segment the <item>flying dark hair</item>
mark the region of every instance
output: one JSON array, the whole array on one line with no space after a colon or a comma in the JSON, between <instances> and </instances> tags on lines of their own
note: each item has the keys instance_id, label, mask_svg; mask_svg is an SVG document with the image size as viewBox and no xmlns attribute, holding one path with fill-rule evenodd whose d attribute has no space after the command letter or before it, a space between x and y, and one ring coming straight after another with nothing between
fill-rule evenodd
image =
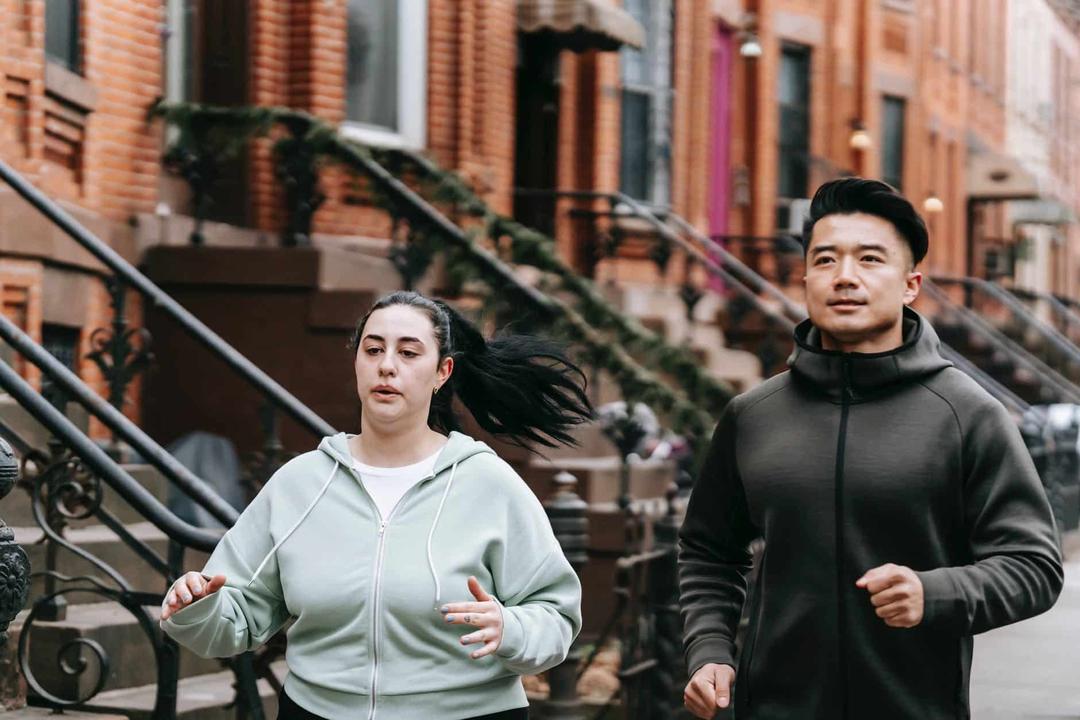
<instances>
[{"instance_id":1,"label":"flying dark hair","mask_svg":"<svg viewBox=\"0 0 1080 720\"><path fill-rule=\"evenodd\" d=\"M359 321L349 346L357 353L366 323L374 311L397 305L412 307L424 312L432 323L441 361L448 356L454 358L454 369L450 378L432 398L428 426L445 433L460 428L452 403L457 396L484 430L525 448L530 442L552 447L562 444L577 444L569 430L592 417L593 410L585 391L585 375L557 346L549 341L531 335L506 335L487 341L474 325L447 304L410 291L397 291L381 297Z\"/></svg>"},{"instance_id":2,"label":"flying dark hair","mask_svg":"<svg viewBox=\"0 0 1080 720\"><path fill-rule=\"evenodd\" d=\"M922 261L928 250L929 238L926 224L910 202L891 186L881 181L855 177L851 177L826 182L820 186L812 199L809 216L804 223L802 239L804 250L808 251L814 225L824 217L835 214L865 213L879 217L891 223L910 247L915 265Z\"/></svg>"}]
</instances>

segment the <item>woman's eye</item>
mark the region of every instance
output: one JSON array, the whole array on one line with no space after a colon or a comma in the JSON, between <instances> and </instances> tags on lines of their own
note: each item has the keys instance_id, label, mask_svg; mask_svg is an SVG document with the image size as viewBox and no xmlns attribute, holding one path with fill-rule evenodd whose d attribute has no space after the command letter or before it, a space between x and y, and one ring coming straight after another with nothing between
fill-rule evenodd
<instances>
[{"instance_id":1,"label":"woman's eye","mask_svg":"<svg viewBox=\"0 0 1080 720\"><path fill-rule=\"evenodd\" d=\"M418 353L408 350L404 350L401 354L408 358L418 357Z\"/></svg>"},{"instance_id":2,"label":"woman's eye","mask_svg":"<svg viewBox=\"0 0 1080 720\"><path fill-rule=\"evenodd\" d=\"M369 348L364 352L370 356L375 355L381 352L381 348L371 347L373 348Z\"/></svg>"}]
</instances>

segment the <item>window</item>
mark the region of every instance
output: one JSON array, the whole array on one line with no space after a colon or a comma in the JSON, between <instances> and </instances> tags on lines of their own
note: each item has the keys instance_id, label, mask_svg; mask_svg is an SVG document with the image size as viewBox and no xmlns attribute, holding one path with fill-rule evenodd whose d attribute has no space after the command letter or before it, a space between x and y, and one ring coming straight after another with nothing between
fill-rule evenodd
<instances>
[{"instance_id":1,"label":"window","mask_svg":"<svg viewBox=\"0 0 1080 720\"><path fill-rule=\"evenodd\" d=\"M809 109L810 87L810 50L804 46L786 44L782 50L778 92L780 107L779 132L778 193L781 198L801 198L807 195L809 159L810 117Z\"/></svg>"},{"instance_id":2,"label":"window","mask_svg":"<svg viewBox=\"0 0 1080 720\"><path fill-rule=\"evenodd\" d=\"M197 0L167 0L166 7L168 32L165 42L166 68L165 79L165 97L170 102L182 102L196 99L194 83L195 75L194 69L196 61L194 49L196 9Z\"/></svg>"},{"instance_id":3,"label":"window","mask_svg":"<svg viewBox=\"0 0 1080 720\"><path fill-rule=\"evenodd\" d=\"M45 40L46 58L76 73L81 71L80 55L79 0L46 0L46 36Z\"/></svg>"},{"instance_id":4,"label":"window","mask_svg":"<svg viewBox=\"0 0 1080 720\"><path fill-rule=\"evenodd\" d=\"M426 109L426 72L427 0L385 0L381 2L366 0L347 0L346 132L361 140L378 145L420 147L425 144Z\"/></svg>"},{"instance_id":5,"label":"window","mask_svg":"<svg viewBox=\"0 0 1080 720\"><path fill-rule=\"evenodd\" d=\"M42 327L42 344L43 348L72 372L78 373L80 330L74 327L44 323ZM62 407L68 400L65 393L50 380L47 376L43 376L41 394L56 407Z\"/></svg>"},{"instance_id":6,"label":"window","mask_svg":"<svg viewBox=\"0 0 1080 720\"><path fill-rule=\"evenodd\" d=\"M662 205L670 203L671 183L671 126L673 99L673 39L674 21L672 0L626 0L625 7L646 29L646 47L640 50L628 47L621 50L622 77L620 186L622 191L634 198Z\"/></svg>"},{"instance_id":7,"label":"window","mask_svg":"<svg viewBox=\"0 0 1080 720\"><path fill-rule=\"evenodd\" d=\"M882 137L881 178L898 190L902 191L906 100L900 97L885 95L883 99L882 114Z\"/></svg>"}]
</instances>

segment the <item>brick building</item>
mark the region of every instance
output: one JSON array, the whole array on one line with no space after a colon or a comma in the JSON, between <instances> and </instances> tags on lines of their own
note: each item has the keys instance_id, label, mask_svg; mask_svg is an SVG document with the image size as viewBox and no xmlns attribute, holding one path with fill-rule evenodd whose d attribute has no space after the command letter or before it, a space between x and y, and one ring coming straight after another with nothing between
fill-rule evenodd
<instances>
[{"instance_id":1,"label":"brick building","mask_svg":"<svg viewBox=\"0 0 1080 720\"><path fill-rule=\"evenodd\" d=\"M145 115L157 97L225 105L282 105L309 111L365 143L418 149L465 177L493 207L554 233L561 253L583 271L609 273L648 287L660 278L640 244L625 243L612 270L597 266L596 226L582 214L602 217L612 208L603 200L551 196L550 191L622 192L677 213L717 237L764 236L798 228L807 196L821 181L850 172L885 178L926 209L933 237L927 269L950 274L983 273L1015 235L989 176L1030 174L1009 158L1017 133L1009 130L1007 103L1024 106L1022 73L1007 74L1007 61L1025 47L1009 40L1021 4L1012 0L574 0L405 0L375 4L349 0L0 0L0 69L4 90L0 156L39 185L130 260L142 263L149 248L188 243L192 210L185 183L161 169L164 129ZM108 300L95 262L6 190L0 188L0 280L5 308L37 338L68 358L86 357L91 330L108 324ZM283 197L272 167L269 141L257 141L226 167L209 210L206 244L274 248L283 223ZM328 198L315 217L314 244L321 249L384 248L390 222L355 181L333 166L322 177ZM1064 48L1055 64L1059 85L1075 75L1072 27L1054 19ZM1074 143L1059 132L1044 156L1059 159ZM1074 93L1055 101L1065 114L1077 103ZM85 378L100 383L92 363L80 361ZM387 264L371 271L393 286ZM1079 201L1072 190L1060 203L1075 210ZM1059 280L1053 289L1075 291L1075 283ZM133 297L129 309L136 321L141 309Z\"/></svg>"}]
</instances>

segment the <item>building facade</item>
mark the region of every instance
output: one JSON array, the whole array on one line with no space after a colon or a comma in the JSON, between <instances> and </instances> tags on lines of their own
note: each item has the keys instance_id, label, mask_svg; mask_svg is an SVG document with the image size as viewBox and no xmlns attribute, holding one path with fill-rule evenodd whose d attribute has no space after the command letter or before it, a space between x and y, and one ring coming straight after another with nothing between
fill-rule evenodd
<instances>
[{"instance_id":1,"label":"building facade","mask_svg":"<svg viewBox=\"0 0 1080 720\"><path fill-rule=\"evenodd\" d=\"M932 274L1000 276L1004 256L1017 282L1069 294L1078 293L1073 214L1080 203L1076 180L1076 30L1062 18L1062 2L995 0L400 0L382 3L342 0L0 0L0 76L4 86L0 158L27 176L128 259L139 264L150 247L188 244L194 211L188 186L161 164L170 136L147 113L158 98L222 105L285 106L311 112L365 144L416 149L463 176L495 210L516 216L552 234L562 255L582 272L647 284L663 280L631 223L613 259L605 256L598 230L617 209L609 198L567 193L617 193L666 209L743 253L743 238L798 232L810 195L820 182L851 173L886 179L924 210L933 236L926 268ZM86 359L93 332L111 317L100 265L3 187L0 191L0 283L5 311L101 387L96 367ZM258 140L224 166L207 211L206 244L276 248L285 218L269 140ZM338 167L326 167L322 179L327 198L315 216L313 242L318 248L385 247L391 222L356 179ZM1039 179L1038 201L1051 198L1062 208L1058 223L1034 222L1006 203L1031 192L993 186L1005 171ZM127 308L136 324L142 309L133 295Z\"/></svg>"}]
</instances>

